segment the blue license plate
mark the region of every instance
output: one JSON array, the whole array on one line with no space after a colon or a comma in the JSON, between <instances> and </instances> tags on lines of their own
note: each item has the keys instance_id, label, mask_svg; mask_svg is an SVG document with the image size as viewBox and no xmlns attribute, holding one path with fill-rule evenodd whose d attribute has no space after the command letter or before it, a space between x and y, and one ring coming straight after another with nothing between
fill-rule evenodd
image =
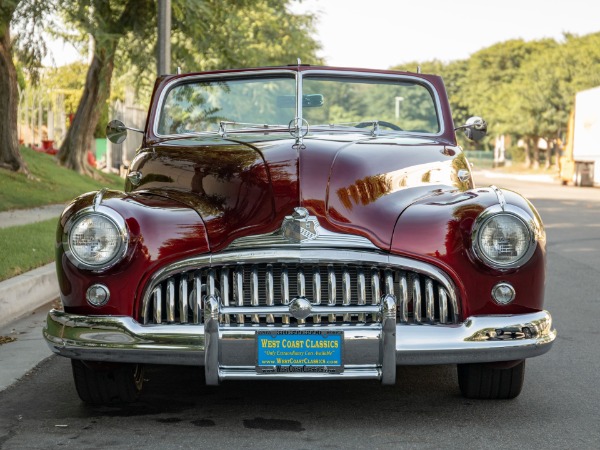
<instances>
[{"instance_id":1,"label":"blue license plate","mask_svg":"<svg viewBox=\"0 0 600 450\"><path fill-rule=\"evenodd\" d=\"M262 373L341 373L343 369L342 354L343 332L321 331L274 330L257 332L256 338L257 344L257 372Z\"/></svg>"}]
</instances>

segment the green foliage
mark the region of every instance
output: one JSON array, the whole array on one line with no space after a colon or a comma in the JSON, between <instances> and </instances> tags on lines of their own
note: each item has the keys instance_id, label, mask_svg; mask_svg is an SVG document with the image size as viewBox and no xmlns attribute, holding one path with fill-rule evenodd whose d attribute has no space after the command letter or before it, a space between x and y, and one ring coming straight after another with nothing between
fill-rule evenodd
<instances>
[{"instance_id":1,"label":"green foliage","mask_svg":"<svg viewBox=\"0 0 600 450\"><path fill-rule=\"evenodd\" d=\"M13 56L19 63L20 68L26 72L31 83L35 85L39 80L42 58L47 53L46 40L43 31L46 26L51 27L49 17L55 10L55 2L51 0L0 0L0 33L2 35L4 26L8 20L15 30L14 41L12 45Z\"/></svg>"},{"instance_id":2,"label":"green foliage","mask_svg":"<svg viewBox=\"0 0 600 450\"><path fill-rule=\"evenodd\" d=\"M82 94L88 67L85 63L76 62L71 64L55 68L49 68L44 75L43 82L45 88L50 92L54 94L62 94L64 108L67 113L74 113L76 109Z\"/></svg>"},{"instance_id":3,"label":"green foliage","mask_svg":"<svg viewBox=\"0 0 600 450\"><path fill-rule=\"evenodd\" d=\"M4 169L0 169L0 211L29 208L49 204L63 203L68 201L84 192L94 191L104 187L115 189L123 189L124 181L117 176L96 172L96 179L80 175L57 164L55 158L49 155L37 152L26 147L21 147L21 153L29 168L33 179L29 179L26 175L9 171Z\"/></svg>"},{"instance_id":4,"label":"green foliage","mask_svg":"<svg viewBox=\"0 0 600 450\"><path fill-rule=\"evenodd\" d=\"M18 226L0 229L0 252L3 256L0 260L0 281L7 279L41 266L53 261L55 256L54 245L58 217L53 219L22 226Z\"/></svg>"},{"instance_id":5,"label":"green foliage","mask_svg":"<svg viewBox=\"0 0 600 450\"><path fill-rule=\"evenodd\" d=\"M292 0L172 0L171 67L173 73L178 66L185 72L277 65L295 64L299 56L304 63L319 64L323 62L315 55L320 46L314 39L314 15L292 15L288 7ZM134 35L129 35L118 52L117 75L137 87L141 98L148 100L156 77L156 20L149 25L154 33L145 40L136 39Z\"/></svg>"},{"instance_id":6,"label":"green foliage","mask_svg":"<svg viewBox=\"0 0 600 450\"><path fill-rule=\"evenodd\" d=\"M455 125L461 125L470 115L482 116L488 123L489 138L477 147L482 148L488 146L490 141L499 134L513 134L515 143L520 137L536 143L538 138L553 140L564 134L576 92L600 85L600 32L582 36L565 35L564 40L560 42L550 39L532 41L512 40L496 44L475 53L467 60L444 63L437 61L405 64L397 69L408 68L414 71L417 65L421 65L423 72L440 74L444 79L453 113ZM510 151L517 159L525 159L523 150L514 148Z\"/></svg>"}]
</instances>

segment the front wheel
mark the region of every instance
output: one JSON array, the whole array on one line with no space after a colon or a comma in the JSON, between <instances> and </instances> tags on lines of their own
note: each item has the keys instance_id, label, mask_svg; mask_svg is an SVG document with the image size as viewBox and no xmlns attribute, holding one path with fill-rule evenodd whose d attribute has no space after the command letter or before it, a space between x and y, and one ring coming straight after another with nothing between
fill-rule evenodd
<instances>
[{"instance_id":1,"label":"front wheel","mask_svg":"<svg viewBox=\"0 0 600 450\"><path fill-rule=\"evenodd\" d=\"M464 397L475 399L511 399L517 397L520 393L524 382L525 364L525 360L516 362L498 363L485 364L483 363L471 364L460 364L457 366L458 372L458 379L461 392Z\"/></svg>"},{"instance_id":2,"label":"front wheel","mask_svg":"<svg viewBox=\"0 0 600 450\"><path fill-rule=\"evenodd\" d=\"M74 380L77 392L83 402L91 404L103 404L130 403L136 401L141 391L143 383L143 367L138 364L105 364L71 359Z\"/></svg>"}]
</instances>

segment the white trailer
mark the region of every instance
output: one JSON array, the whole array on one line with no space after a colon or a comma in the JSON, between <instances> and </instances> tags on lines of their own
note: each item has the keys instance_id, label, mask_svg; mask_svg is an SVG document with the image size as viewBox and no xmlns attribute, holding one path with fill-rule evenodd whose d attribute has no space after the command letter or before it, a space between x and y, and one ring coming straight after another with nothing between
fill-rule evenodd
<instances>
[{"instance_id":1,"label":"white trailer","mask_svg":"<svg viewBox=\"0 0 600 450\"><path fill-rule=\"evenodd\" d=\"M576 93L573 121L569 124L570 128L564 155L561 166L561 177L564 182L572 181L575 186L587 186L600 185L600 87Z\"/></svg>"}]
</instances>

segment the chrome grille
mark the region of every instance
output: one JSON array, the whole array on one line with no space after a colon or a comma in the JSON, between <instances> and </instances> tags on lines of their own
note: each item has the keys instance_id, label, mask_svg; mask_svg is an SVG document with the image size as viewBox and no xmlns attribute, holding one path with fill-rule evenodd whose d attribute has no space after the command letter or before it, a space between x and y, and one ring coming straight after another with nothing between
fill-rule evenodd
<instances>
[{"instance_id":1,"label":"chrome grille","mask_svg":"<svg viewBox=\"0 0 600 450\"><path fill-rule=\"evenodd\" d=\"M379 304L383 295L393 294L397 303L397 322L408 324L449 324L458 322L459 314L456 296L444 284L425 274L410 270L378 265L327 263L304 264L263 262L254 264L233 263L204 268L195 268L173 273L153 285L142 306L142 320L144 324L179 323L202 323L203 303L207 297L215 297L228 312L220 314L221 325L292 324L366 324L380 322L379 314L372 313L348 312L348 308ZM298 320L275 309L289 304L295 297L305 297L315 306L335 307L335 311L327 314L315 314L303 320ZM261 314L248 312L254 307L261 310ZM273 307L273 312L265 313L265 308Z\"/></svg>"}]
</instances>

